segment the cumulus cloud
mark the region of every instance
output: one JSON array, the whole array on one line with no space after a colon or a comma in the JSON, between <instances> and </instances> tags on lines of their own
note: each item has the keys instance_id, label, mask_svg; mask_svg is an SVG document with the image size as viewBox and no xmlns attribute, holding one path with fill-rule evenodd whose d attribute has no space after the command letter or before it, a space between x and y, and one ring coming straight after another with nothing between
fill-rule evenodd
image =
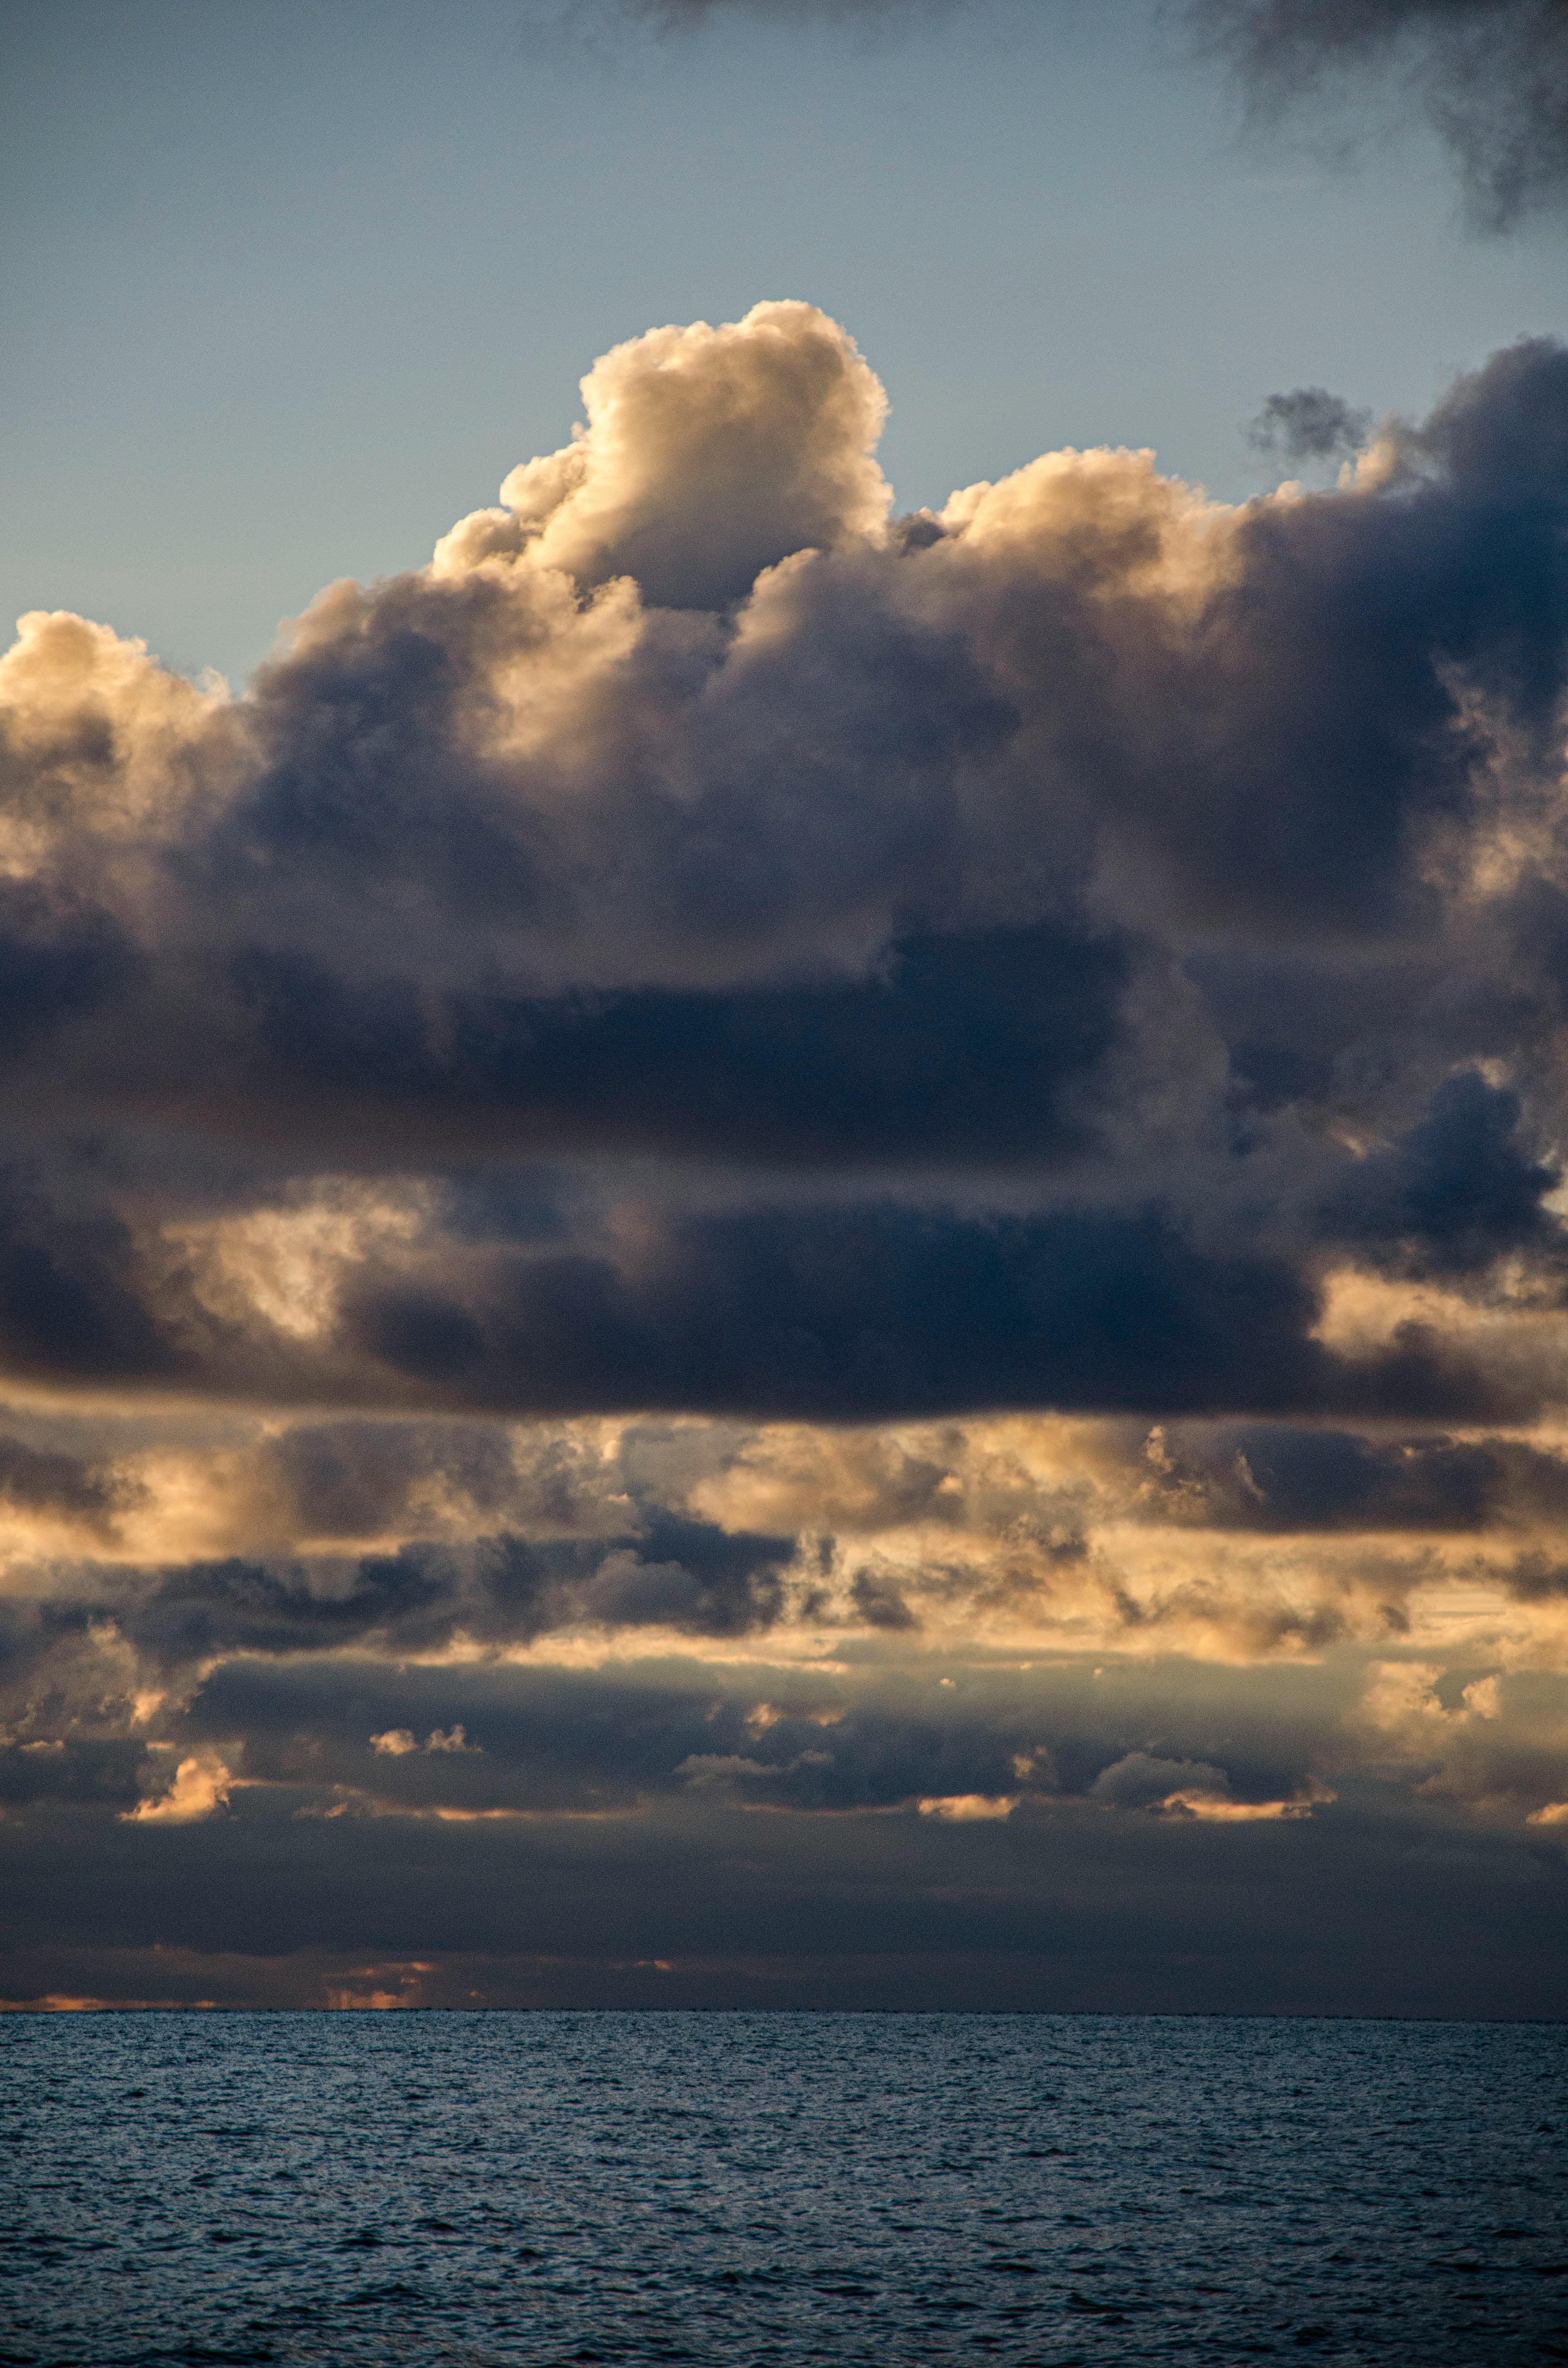
<instances>
[{"instance_id":1,"label":"cumulus cloud","mask_svg":"<svg viewBox=\"0 0 1568 2368\"><path fill-rule=\"evenodd\" d=\"M275 1822L300 1864L334 1865L343 1831L393 1863L405 1824L483 1854L653 1819L666 1870L731 1819L762 1838L883 1822L926 1921L950 1864L1022 1864L1043 1829L1117 1851L1316 1849L1329 1797L1510 1835L1554 1867L1568 1548L1563 1223L1568 355L1528 341L1459 382L1424 422L1391 422L1331 489L1217 506L1132 451L1058 452L900 518L874 458L883 394L846 332L803 303L623 344L584 381L585 423L403 575L327 590L241 698L195 689L103 627L34 616L0 667L0 1839L21 1853L58 1827L196 1850L236 1787L224 1850ZM402 1996L350 1932L311 1993ZM1270 416L1324 454L1351 426L1310 388ZM52 1956L27 1994L106 1993ZM494 1912L483 1883L462 1910L476 1949ZM615 1962L680 1955L645 1933Z\"/></svg>"},{"instance_id":2,"label":"cumulus cloud","mask_svg":"<svg viewBox=\"0 0 1568 2368\"><path fill-rule=\"evenodd\" d=\"M437 548L434 574L466 578L478 565L522 552L586 586L631 576L653 605L714 611L747 597L759 574L802 550L880 540L892 495L873 456L887 408L882 388L843 330L804 302L759 303L737 324L661 328L611 350L581 382L586 421L567 448L514 469L501 488L501 509L478 513L457 525Z\"/></svg>"},{"instance_id":3,"label":"cumulus cloud","mask_svg":"<svg viewBox=\"0 0 1568 2368\"><path fill-rule=\"evenodd\" d=\"M9 672L5 741L21 848L0 960L15 1083L45 1121L6 1181L6 1340L14 1369L321 1398L438 1386L506 1396L507 1349L469 1292L647 1298L628 1255L662 1234L665 1273L749 1262L746 1209L619 1209L574 1161L645 1153L742 1177L894 1175L952 1210L951 1255L976 1256L972 1178L1096 1263L1173 1260L1205 1292L1187 1215L1228 1200L1256 1258L1311 1262L1324 1247L1464 1276L1554 1244L1544 1124L1556 958L1543 878L1498 870L1549 819L1562 635L1546 585L1561 495L1547 461L1568 382L1555 348L1521 347L1457 390L1374 483L1221 510L1125 453L1059 454L954 496L941 516L891 523L872 453L881 393L842 331L799 303L623 346L585 381L589 423L574 443L509 479L508 507L456 529L431 570L326 594L244 700L210 701L72 619L31 620ZM756 1217L764 1235L859 1226L895 1267L906 1214L799 1210ZM161 1126L85 1173L68 1126ZM614 1350L632 1398L658 1388L629 1344ZM531 1341L532 1403L556 1404Z\"/></svg>"},{"instance_id":4,"label":"cumulus cloud","mask_svg":"<svg viewBox=\"0 0 1568 2368\"><path fill-rule=\"evenodd\" d=\"M192 1755L179 1760L172 1784L165 1791L144 1796L124 1816L126 1821L141 1824L184 1825L209 1817L227 1804L233 1781L228 1768L213 1755Z\"/></svg>"}]
</instances>

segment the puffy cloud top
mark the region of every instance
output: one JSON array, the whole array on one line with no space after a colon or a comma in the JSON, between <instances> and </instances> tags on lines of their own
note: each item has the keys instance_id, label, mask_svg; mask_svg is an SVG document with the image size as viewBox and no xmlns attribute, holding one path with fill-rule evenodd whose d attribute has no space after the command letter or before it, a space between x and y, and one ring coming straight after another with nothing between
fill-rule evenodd
<instances>
[{"instance_id":1,"label":"puffy cloud top","mask_svg":"<svg viewBox=\"0 0 1568 2368\"><path fill-rule=\"evenodd\" d=\"M620 575L634 576L653 605L715 610L745 598L761 572L797 552L881 535L892 495L873 455L887 410L882 388L845 332L814 307L797 302L758 303L739 324L659 328L611 349L581 382L587 421L565 449L515 468L501 488L502 510L478 513L458 525L437 549L437 571L444 574L530 547L535 559L592 586Z\"/></svg>"}]
</instances>

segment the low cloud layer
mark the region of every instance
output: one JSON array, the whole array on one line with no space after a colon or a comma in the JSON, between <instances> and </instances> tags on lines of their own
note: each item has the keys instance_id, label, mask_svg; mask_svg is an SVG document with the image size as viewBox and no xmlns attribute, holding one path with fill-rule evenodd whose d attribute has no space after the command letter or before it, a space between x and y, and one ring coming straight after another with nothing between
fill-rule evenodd
<instances>
[{"instance_id":1,"label":"low cloud layer","mask_svg":"<svg viewBox=\"0 0 1568 2368\"><path fill-rule=\"evenodd\" d=\"M527 1956L487 1904L486 1853L609 1852L584 1893L560 1873L550 1951L620 1850L692 1887L673 1939L652 1906L619 1956L771 1966L772 1996L808 1997L824 1941L781 1939L801 1869L883 1863L887 1886L841 1942L921 1960L865 1997L926 1996L957 1851L991 1869L995 1949L1029 1953L1051 1854L1104 1832L1157 1903L1179 1866L1266 1887L1335 1833L1344 1869L1387 1865L1406 1831L1463 1827L1498 1884L1557 1897L1568 1568L1568 1238L1563 1232L1568 353L1540 339L1494 356L1422 420L1367 427L1315 388L1270 407L1278 451L1341 461L1335 485L1221 507L1130 451L1065 451L902 517L875 460L884 394L846 332L805 303L766 303L735 324L660 329L615 349L584 381L584 422L404 575L324 591L243 695L190 684L101 625L36 613L0 666L0 1832L23 1902L6 1993L107 1995L109 1962L52 1887L61 1851L110 1900L202 1899L156 1932L201 1960L357 1951L340 1837L376 1835L389 1870L455 1836L397 1950ZM1335 1890L1349 1999L1406 2005L1348 1873ZM727 1942L697 1897L739 1832L782 1836ZM256 1921L253 1852L299 1867L300 1916ZM154 1996L136 1908L116 1909L116 1980ZM1494 1967L1470 2001L1486 2012L1540 1992L1535 1925L1523 1990ZM253 1996L313 1998L333 1975L250 1974ZM1278 1968L1225 1996L1286 2001Z\"/></svg>"}]
</instances>

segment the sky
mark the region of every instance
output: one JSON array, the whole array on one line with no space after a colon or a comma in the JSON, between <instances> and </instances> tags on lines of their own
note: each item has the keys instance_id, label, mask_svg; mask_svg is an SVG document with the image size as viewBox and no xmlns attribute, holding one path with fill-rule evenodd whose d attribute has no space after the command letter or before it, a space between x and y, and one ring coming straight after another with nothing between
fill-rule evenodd
<instances>
[{"instance_id":1,"label":"sky","mask_svg":"<svg viewBox=\"0 0 1568 2368\"><path fill-rule=\"evenodd\" d=\"M26 4L6 8L1 586L18 620L0 691L0 2004L920 2007L1556 2017L1568 1968L1568 38L1555 0L1211 0L1161 7L581 0L570 8Z\"/></svg>"}]
</instances>

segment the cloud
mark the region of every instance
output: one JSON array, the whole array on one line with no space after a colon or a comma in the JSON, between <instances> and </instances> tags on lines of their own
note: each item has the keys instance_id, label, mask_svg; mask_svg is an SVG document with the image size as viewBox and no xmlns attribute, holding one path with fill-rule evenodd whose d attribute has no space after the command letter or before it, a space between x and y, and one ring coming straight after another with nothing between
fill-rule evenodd
<instances>
[{"instance_id":1,"label":"cloud","mask_svg":"<svg viewBox=\"0 0 1568 2368\"><path fill-rule=\"evenodd\" d=\"M1335 1794L1313 1780L1296 1797L1264 1799L1235 1798L1227 1773L1218 1766L1167 1759L1141 1750L1132 1752L1100 1771L1088 1789L1088 1799L1109 1806L1150 1810L1164 1815L1221 1824L1244 1824L1307 1817L1315 1803L1332 1801Z\"/></svg>"},{"instance_id":2,"label":"cloud","mask_svg":"<svg viewBox=\"0 0 1568 2368\"><path fill-rule=\"evenodd\" d=\"M371 1748L377 1754L394 1758L404 1757L421 1748L427 1753L460 1754L478 1752L482 1747L469 1743L462 1722L455 1722L449 1732L433 1728L422 1747L408 1728L391 1729L369 1736Z\"/></svg>"},{"instance_id":3,"label":"cloud","mask_svg":"<svg viewBox=\"0 0 1568 2368\"><path fill-rule=\"evenodd\" d=\"M68 616L26 620L0 666L0 1855L24 1887L16 1996L444 1998L441 1946L489 1997L555 1996L530 1950L586 1967L573 1996L1011 1998L1069 1862L1080 1993L1125 1997L1128 1905L1192 1962L1235 1872L1267 1869L1277 1966L1300 1957L1300 1897L1331 1899L1345 1981L1313 1957L1316 2002L1539 2003L1557 1880L1568 1565L1562 1152L1568 1136L1568 354L1536 339L1460 381L1424 421L1388 422L1331 489L1233 506L1161 476L1148 453L1050 454L895 516L873 451L883 399L846 333L789 303L619 346L585 381L581 431L453 530L430 565L328 588L241 698L199 692L138 646ZM1393 1976L1382 1907L1483 1913L1519 1939L1518 1977ZM1214 1969L1208 2001L1295 1996L1237 1939L1247 1980ZM1456 1831L1477 1854L1414 1906L1398 1886ZM124 1933L111 1961L69 1937L85 1895ZM906 1931L923 1974L849 1973ZM1333 440L1340 412L1278 410L1276 425ZM177 1984L139 1953L178 1933Z\"/></svg>"},{"instance_id":4,"label":"cloud","mask_svg":"<svg viewBox=\"0 0 1568 2368\"><path fill-rule=\"evenodd\" d=\"M1356 110L1367 101L1425 114L1460 165L1467 208L1481 228L1505 232L1531 211L1559 206L1568 191L1568 34L1557 0L1195 0L1191 13L1204 46L1231 63L1255 105L1272 111L1301 103Z\"/></svg>"},{"instance_id":5,"label":"cloud","mask_svg":"<svg viewBox=\"0 0 1568 2368\"><path fill-rule=\"evenodd\" d=\"M1370 418L1369 413L1353 410L1344 400L1319 387L1305 387L1268 396L1248 432L1250 440L1259 451L1282 454L1287 460L1324 461L1354 454L1365 439Z\"/></svg>"},{"instance_id":6,"label":"cloud","mask_svg":"<svg viewBox=\"0 0 1568 2368\"><path fill-rule=\"evenodd\" d=\"M746 597L760 573L802 550L880 538L892 495L873 456L887 408L881 386L841 328L804 302L758 303L739 324L659 328L609 351L580 383L587 422L567 448L514 469L501 488L501 508L468 518L437 547L435 573L462 578L485 561L521 552L587 586L631 575L656 606L716 610Z\"/></svg>"},{"instance_id":7,"label":"cloud","mask_svg":"<svg viewBox=\"0 0 1568 2368\"><path fill-rule=\"evenodd\" d=\"M0 1435L0 1494L14 1514L77 1524L100 1535L113 1532L118 1517L131 1510L143 1493L132 1476L60 1451L38 1448L24 1440Z\"/></svg>"},{"instance_id":8,"label":"cloud","mask_svg":"<svg viewBox=\"0 0 1568 2368\"><path fill-rule=\"evenodd\" d=\"M1335 126L1337 147L1354 147L1374 120L1424 120L1447 147L1459 170L1466 211L1478 229L1505 233L1533 213L1559 208L1568 188L1568 41L1557 0L1184 0L1175 15L1189 30L1198 57L1223 63L1238 82L1254 116L1272 124L1290 110L1320 111ZM963 8L972 14L984 0L569 0L543 18L547 37L580 41L647 33L659 37L694 33L716 17L736 14L795 26L842 25L898 36Z\"/></svg>"},{"instance_id":9,"label":"cloud","mask_svg":"<svg viewBox=\"0 0 1568 2368\"><path fill-rule=\"evenodd\" d=\"M1101 1770L1089 1789L1089 1797L1110 1806L1141 1808L1161 1805L1179 1789L1208 1798L1227 1793L1230 1782L1222 1769L1201 1762L1185 1762L1135 1750Z\"/></svg>"},{"instance_id":10,"label":"cloud","mask_svg":"<svg viewBox=\"0 0 1568 2368\"><path fill-rule=\"evenodd\" d=\"M1388 1150L1370 1154L1340 1183L1325 1213L1327 1226L1342 1238L1355 1241L1378 1260L1406 1273L1435 1275L1472 1272L1512 1252L1533 1249L1549 1269L1564 1244L1561 1224L1541 1204L1558 1179L1553 1167L1531 1160L1518 1141L1518 1099L1470 1071L1446 1080L1421 1122Z\"/></svg>"},{"instance_id":11,"label":"cloud","mask_svg":"<svg viewBox=\"0 0 1568 2368\"><path fill-rule=\"evenodd\" d=\"M88 806L40 782L39 666L12 667L5 723L18 809L30 814L22 920L33 1010L51 1033L46 1099L285 1141L438 1143L442 1154L600 1146L776 1161L1017 1161L1084 1148L1117 1094L1148 1090L1139 1058L1210 1057L1201 1003L1171 1009L1173 975L1200 922L1204 958L1263 962L1332 924L1372 951L1388 924L1427 925L1402 948L1411 1014L1455 953L1429 904L1434 834L1472 830L1483 700L1533 730L1562 683L1561 627L1548 588L1561 493L1540 458L1561 428L1564 364L1545 343L1500 358L1406 441L1399 483L1220 510L1126 453L1057 454L889 532L848 494L877 411L843 336L805 306L772 306L725 331L668 332L618 350L614 481L637 480L636 582L576 542L548 554L578 486L532 526L468 523L437 569L327 593L243 702L183 706L157 741L168 786L148 815L145 749L128 755L151 661L63 665L49 729L94 745L129 837L104 836ZM738 525L721 442L706 433L676 450L638 392L675 373L682 417L738 407L744 435L780 441L767 524L704 609L668 606L651 553ZM19 651L80 636L76 620L34 619ZM1322 960L1312 992L1356 1001L1353 981ZM596 484L602 421L569 450Z\"/></svg>"},{"instance_id":12,"label":"cloud","mask_svg":"<svg viewBox=\"0 0 1568 2368\"><path fill-rule=\"evenodd\" d=\"M122 1816L125 1821L142 1824L184 1825L210 1816L227 1804L233 1782L230 1771L219 1759L209 1755L193 1755L179 1760L171 1786L165 1792L145 1796Z\"/></svg>"},{"instance_id":13,"label":"cloud","mask_svg":"<svg viewBox=\"0 0 1568 2368\"><path fill-rule=\"evenodd\" d=\"M1008 1818L1017 1804L1017 1795L987 1796L983 1794L971 1793L920 1798L916 1805L921 1816L954 1823L993 1822Z\"/></svg>"},{"instance_id":14,"label":"cloud","mask_svg":"<svg viewBox=\"0 0 1568 2368\"><path fill-rule=\"evenodd\" d=\"M1543 342L1502 356L1391 445L1392 474L1224 511L1124 453L1056 454L917 519L891 522L870 450L882 398L844 334L807 306L767 305L735 324L634 339L592 373L584 434L512 483L513 506L463 525L432 570L326 594L243 701L188 697L142 654L71 619L33 619L6 667L29 1014L8 1045L16 1107L36 1114L0 1205L0 1347L17 1376L299 1403L617 1408L638 1403L861 1414L1001 1400L1153 1405L1143 1328L1104 1311L1097 1358L1004 1343L984 1312L1022 1269L1031 1300L1063 1258L1176 1323L1168 1410L1226 1400L1223 1299L1245 1273L1281 1337L1257 1361L1260 1404L1345 1405L1355 1390L1308 1341L1325 1248L1396 1273L1473 1280L1508 1258L1551 1273L1550 1050L1559 995L1541 866L1526 898L1498 855L1546 829L1564 635L1553 592L1564 359ZM1415 1349L1386 1368L1385 1410L1417 1417L1529 1402ZM858 1294L741 1353L692 1297L709 1274L767 1331L767 1267L787 1306L837 1266ZM977 1295L938 1372L898 1304L926 1257ZM319 1504L323 1535L393 1508L402 1475L313 1478L301 1463L276 1478ZM606 1163L650 1157L634 1206Z\"/></svg>"},{"instance_id":15,"label":"cloud","mask_svg":"<svg viewBox=\"0 0 1568 2368\"><path fill-rule=\"evenodd\" d=\"M617 991L571 998L467 996L450 1009L451 1034L437 1057L419 1007L376 989L352 991L317 965L252 956L244 971L246 1007L269 1060L286 1066L311 1093L375 1094L395 1071L402 1086L451 1110L459 1127L506 1116L506 1133L563 1148L615 1145L806 1166L1023 1158L1051 1163L1085 1146L1090 1111L1073 1105L1120 1034L1119 1002L1132 962L1117 935L1065 924L892 942L870 980L727 992ZM994 1080L1006 1074L1017 1094L1004 1101Z\"/></svg>"},{"instance_id":16,"label":"cloud","mask_svg":"<svg viewBox=\"0 0 1568 2368\"><path fill-rule=\"evenodd\" d=\"M536 1413L660 1407L844 1420L1012 1406L1173 1411L1364 1407L1388 1413L1486 1416L1509 1403L1506 1390L1413 1331L1393 1350L1351 1366L1326 1351L1311 1337L1320 1310L1312 1286L1283 1258L1209 1252L1160 1212L1064 1210L1036 1220L914 1210L894 1203L850 1209L777 1206L647 1231L634 1263L582 1254L505 1259L488 1271L482 1300L366 1275L345 1311L352 1349L437 1402Z\"/></svg>"},{"instance_id":17,"label":"cloud","mask_svg":"<svg viewBox=\"0 0 1568 2368\"><path fill-rule=\"evenodd\" d=\"M1226 1425L1190 1434L1161 1426L1145 1445L1150 1508L1158 1519L1206 1527L1280 1533L1413 1531L1449 1536L1556 1527L1568 1511L1568 1468L1557 1454L1513 1439L1432 1437L1370 1438L1338 1429L1277 1424L1258 1427Z\"/></svg>"},{"instance_id":18,"label":"cloud","mask_svg":"<svg viewBox=\"0 0 1568 2368\"><path fill-rule=\"evenodd\" d=\"M1145 1966L1221 1918L1236 1998L1282 2000L1278 1964L1309 1964L1313 1996L1327 1976L1318 1956L1301 1960L1288 1900L1310 1879L1315 1917L1343 1952L1344 2000L1437 1998L1406 1984L1381 1922L1392 1882L1405 1934L1451 1912L1460 1867L1496 1903L1517 1957L1477 1960L1449 2001L1536 1996L1555 1929L1551 1866L1506 1856L1505 1836L1551 1844L1550 1822L1526 1820L1554 1799L1563 1733L1563 1682L1537 1674L1498 1687L1495 1716L1478 1714L1484 1674L1433 1657L1415 1665L1405 1703L1437 1689L1442 1716L1418 1713L1418 1737L1357 1716L1368 1664L1355 1654L1283 1665L989 1654L971 1638L933 1656L919 1641L824 1659L774 1635L761 1655L673 1655L666 1637L639 1656L408 1659L378 1645L216 1659L161 1714L169 1763L239 1780L229 1816L163 1815L158 1862L116 1854L157 1804L142 1746L131 1746L119 1793L70 1777L84 1747L0 1751L0 1849L11 1905L3 1987L11 1995L169 1996L177 1977L197 1996L274 1997L260 1968L219 1964L225 1952L269 1952L287 1996L302 1996L291 1952L337 1951L333 1987L397 1994L402 1980L352 1969L517 1948L516 1900L528 1900L529 1947L582 1961L590 1989L611 1962L717 1954L716 1998L750 1998L738 1958L772 1957L781 1972L812 1950L941 1952L963 1925L976 1965L931 1975L937 1998L991 1998L1008 1952L1034 1954L1044 1906L1089 1998L1119 1997L1089 1935L1106 1916ZM118 1947L157 1939L193 1956L155 1981L80 1937L81 1884L114 1908ZM1355 1810L1321 1849L1310 1811L1335 1792ZM962 1902L948 1897L956 1828L967 1859ZM374 1898L379 1952L351 1952ZM1234 1868L1200 1856L1212 1843L1246 1854ZM909 1998L889 1960L877 1995ZM7 1780L11 1769L44 1779L25 1800ZM441 1749L461 1726L483 1751Z\"/></svg>"}]
</instances>

